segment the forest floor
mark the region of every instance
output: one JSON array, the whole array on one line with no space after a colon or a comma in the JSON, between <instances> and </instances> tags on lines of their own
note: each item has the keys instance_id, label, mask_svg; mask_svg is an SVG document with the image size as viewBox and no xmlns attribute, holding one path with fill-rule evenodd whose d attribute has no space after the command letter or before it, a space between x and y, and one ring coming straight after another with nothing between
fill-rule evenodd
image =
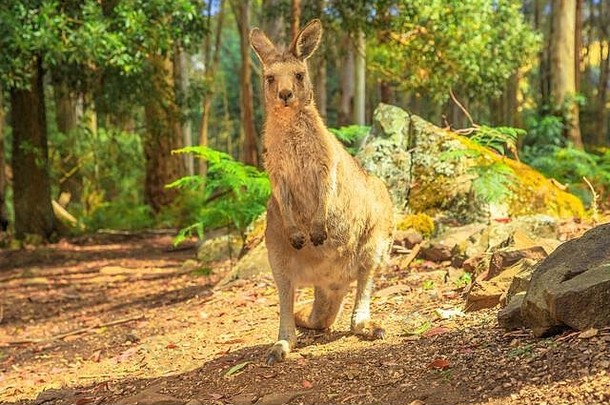
<instances>
[{"instance_id":1,"label":"forest floor","mask_svg":"<svg viewBox=\"0 0 610 405\"><path fill-rule=\"evenodd\" d=\"M218 289L214 286L230 268L230 262L218 263L211 272L196 270L194 242L174 250L170 236L148 234L137 236L92 236L34 249L0 251L0 404L46 404L192 404L428 404L610 404L610 330L571 332L545 339L534 339L526 330L507 334L497 326L495 309L462 314L463 303L458 285L446 279L445 267L421 261L413 262L408 270L391 267L379 275L372 308L374 317L386 327L386 340L365 341L348 334L351 296L332 332L301 331L298 346L283 363L268 367L264 362L265 352L276 337L278 322L276 289L269 274ZM298 302L310 300L312 292L305 290L298 295Z\"/></svg>"}]
</instances>

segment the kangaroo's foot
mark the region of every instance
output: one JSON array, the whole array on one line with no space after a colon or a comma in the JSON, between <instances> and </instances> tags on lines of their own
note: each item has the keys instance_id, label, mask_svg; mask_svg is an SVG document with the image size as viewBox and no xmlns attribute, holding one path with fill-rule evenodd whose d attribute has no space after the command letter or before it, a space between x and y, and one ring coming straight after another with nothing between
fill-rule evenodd
<instances>
[{"instance_id":1,"label":"kangaroo's foot","mask_svg":"<svg viewBox=\"0 0 610 405\"><path fill-rule=\"evenodd\" d=\"M282 362L290 351L291 345L287 340L278 340L269 350L267 353L266 362L267 365L272 365L276 363Z\"/></svg>"},{"instance_id":2,"label":"kangaroo's foot","mask_svg":"<svg viewBox=\"0 0 610 405\"><path fill-rule=\"evenodd\" d=\"M384 328L378 324L372 321L368 320L367 321L363 321L356 324L352 324L351 329L352 333L365 339L371 340L384 339L386 333Z\"/></svg>"}]
</instances>

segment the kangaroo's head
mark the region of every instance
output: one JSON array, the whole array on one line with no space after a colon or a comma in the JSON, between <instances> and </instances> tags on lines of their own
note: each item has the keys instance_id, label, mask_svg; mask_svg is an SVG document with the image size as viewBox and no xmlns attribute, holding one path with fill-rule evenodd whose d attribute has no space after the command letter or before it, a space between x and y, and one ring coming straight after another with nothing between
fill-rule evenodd
<instances>
[{"instance_id":1,"label":"kangaroo's head","mask_svg":"<svg viewBox=\"0 0 610 405\"><path fill-rule=\"evenodd\" d=\"M250 38L251 45L262 64L264 81L264 97L268 109L298 109L313 104L313 90L307 67L306 61L314 52L318 46L322 35L322 29L321 22L316 19L309 22L297 35L287 50L279 50L260 29L255 28L251 31Z\"/></svg>"}]
</instances>

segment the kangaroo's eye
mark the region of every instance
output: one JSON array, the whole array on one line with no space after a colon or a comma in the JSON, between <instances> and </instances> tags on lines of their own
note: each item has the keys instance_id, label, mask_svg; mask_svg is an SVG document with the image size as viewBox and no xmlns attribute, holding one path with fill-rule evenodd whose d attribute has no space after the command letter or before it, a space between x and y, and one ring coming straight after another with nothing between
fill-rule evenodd
<instances>
[{"instance_id":1,"label":"kangaroo's eye","mask_svg":"<svg viewBox=\"0 0 610 405\"><path fill-rule=\"evenodd\" d=\"M274 76L270 75L268 75L265 77L265 81L266 80L268 84L272 84L273 83L275 79Z\"/></svg>"},{"instance_id":2,"label":"kangaroo's eye","mask_svg":"<svg viewBox=\"0 0 610 405\"><path fill-rule=\"evenodd\" d=\"M303 73L299 73L301 72L298 73L297 72L295 76L298 81L302 81L304 77Z\"/></svg>"}]
</instances>

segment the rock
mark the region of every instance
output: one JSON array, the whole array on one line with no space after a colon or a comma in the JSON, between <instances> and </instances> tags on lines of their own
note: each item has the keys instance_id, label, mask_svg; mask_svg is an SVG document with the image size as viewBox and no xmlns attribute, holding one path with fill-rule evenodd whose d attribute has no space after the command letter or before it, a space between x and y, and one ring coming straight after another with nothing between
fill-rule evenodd
<instances>
[{"instance_id":1,"label":"rock","mask_svg":"<svg viewBox=\"0 0 610 405\"><path fill-rule=\"evenodd\" d=\"M520 293L524 293L526 292L534 270L539 261L525 258L514 265L516 267L520 270L515 274L507 291L500 301L502 305L510 304L514 296Z\"/></svg>"},{"instance_id":2,"label":"rock","mask_svg":"<svg viewBox=\"0 0 610 405\"><path fill-rule=\"evenodd\" d=\"M196 399L192 399L185 403L187 404L184 405L204 405L203 402L200 401Z\"/></svg>"},{"instance_id":3,"label":"rock","mask_svg":"<svg viewBox=\"0 0 610 405\"><path fill-rule=\"evenodd\" d=\"M439 210L461 223L470 223L492 212L491 207L472 193L473 167L482 159L489 162L505 164L515 173L515 182L510 186L512 193L497 215L513 217L533 212L558 217L583 217L584 207L578 198L566 192L534 169L522 163L499 155L474 143L469 139L438 127L395 106L380 104L374 112L372 129L357 156L365 168L384 179L390 190L395 207L401 210L407 208L410 212L425 213L434 216ZM461 154L459 159L447 159L447 151L476 151L475 156Z\"/></svg>"},{"instance_id":4,"label":"rock","mask_svg":"<svg viewBox=\"0 0 610 405\"><path fill-rule=\"evenodd\" d=\"M502 309L498 312L498 322L501 327L507 330L513 330L517 329L522 328L524 324L524 320L521 312L521 308L523 301L525 297L525 292L520 292L512 297L507 306Z\"/></svg>"},{"instance_id":5,"label":"rock","mask_svg":"<svg viewBox=\"0 0 610 405\"><path fill-rule=\"evenodd\" d=\"M540 246L535 246L529 248L517 250L498 251L493 253L490 260L489 270L487 276L488 278L492 278L500 274L505 269L514 265L521 260L526 259L537 261L541 260L547 257L545 249Z\"/></svg>"},{"instance_id":6,"label":"rock","mask_svg":"<svg viewBox=\"0 0 610 405\"><path fill-rule=\"evenodd\" d=\"M394 233L394 243L404 247L411 250L414 246L423 242L423 236L418 232L414 230L396 230Z\"/></svg>"},{"instance_id":7,"label":"rock","mask_svg":"<svg viewBox=\"0 0 610 405\"><path fill-rule=\"evenodd\" d=\"M222 287L234 281L242 279L247 279L263 273L271 273L271 268L269 264L267 255L268 253L265 242L263 241L246 253L237 263L231 272L218 283L218 287Z\"/></svg>"},{"instance_id":8,"label":"rock","mask_svg":"<svg viewBox=\"0 0 610 405\"><path fill-rule=\"evenodd\" d=\"M521 265L517 264L506 269L495 277L487 281L475 281L468 292L466 299L465 311L475 311L486 308L492 308L499 304L512 282L516 274L522 271Z\"/></svg>"},{"instance_id":9,"label":"rock","mask_svg":"<svg viewBox=\"0 0 610 405\"><path fill-rule=\"evenodd\" d=\"M422 247L419 256L427 260L440 263L440 262L447 261L451 260L452 256L452 248L444 244L431 242Z\"/></svg>"},{"instance_id":10,"label":"rock","mask_svg":"<svg viewBox=\"0 0 610 405\"><path fill-rule=\"evenodd\" d=\"M242 249L243 242L241 237L233 234L229 234L206 240L202 243L197 252L197 259L206 263L234 258L236 258Z\"/></svg>"},{"instance_id":11,"label":"rock","mask_svg":"<svg viewBox=\"0 0 610 405\"><path fill-rule=\"evenodd\" d=\"M560 284L557 288L550 291L548 299L551 316L576 330L585 330L591 328L601 328L610 326L610 263L606 263L594 267Z\"/></svg>"},{"instance_id":12,"label":"rock","mask_svg":"<svg viewBox=\"0 0 610 405\"><path fill-rule=\"evenodd\" d=\"M531 328L535 336L543 336L551 334L567 325L580 330L588 328L610 325L610 277L610 250L607 245L610 238L610 224L604 224L590 230L581 237L564 243L536 267L529 285L521 308L525 324Z\"/></svg>"}]
</instances>

